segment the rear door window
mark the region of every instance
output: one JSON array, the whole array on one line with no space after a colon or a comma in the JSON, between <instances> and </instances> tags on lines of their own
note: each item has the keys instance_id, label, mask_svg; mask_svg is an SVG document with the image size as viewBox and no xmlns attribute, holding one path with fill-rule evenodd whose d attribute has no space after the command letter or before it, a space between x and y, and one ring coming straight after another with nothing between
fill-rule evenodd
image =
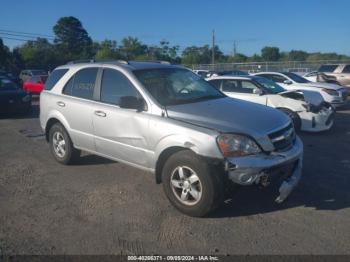
<instances>
[{"instance_id":1,"label":"rear door window","mask_svg":"<svg viewBox=\"0 0 350 262\"><path fill-rule=\"evenodd\" d=\"M64 88L63 92L64 94L73 96L86 99L92 99L95 85L98 68L86 68L77 72L67 83Z\"/></svg>"}]
</instances>

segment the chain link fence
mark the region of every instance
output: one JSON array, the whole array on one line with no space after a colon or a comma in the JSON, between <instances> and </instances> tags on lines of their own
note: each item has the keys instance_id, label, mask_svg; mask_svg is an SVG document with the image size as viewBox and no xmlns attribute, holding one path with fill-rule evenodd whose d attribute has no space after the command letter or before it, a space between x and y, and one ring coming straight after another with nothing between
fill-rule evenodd
<instances>
[{"instance_id":1,"label":"chain link fence","mask_svg":"<svg viewBox=\"0 0 350 262\"><path fill-rule=\"evenodd\" d=\"M239 70L246 71L250 73L254 73L264 71L281 71L301 73L305 73L313 71L317 71L320 66L326 64L331 64L350 63L350 61L328 60L321 60L317 61L294 61L272 62L261 62L239 63L228 63L206 64L200 64L192 65L192 70L201 70L220 71Z\"/></svg>"}]
</instances>

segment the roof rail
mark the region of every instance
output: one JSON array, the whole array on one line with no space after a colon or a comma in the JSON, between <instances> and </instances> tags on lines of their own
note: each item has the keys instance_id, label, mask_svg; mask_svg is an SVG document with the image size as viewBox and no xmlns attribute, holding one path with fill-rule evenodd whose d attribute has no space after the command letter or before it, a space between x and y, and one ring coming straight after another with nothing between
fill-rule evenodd
<instances>
[{"instance_id":1,"label":"roof rail","mask_svg":"<svg viewBox=\"0 0 350 262\"><path fill-rule=\"evenodd\" d=\"M87 59L82 59L80 60L76 60L68 62L67 64L71 64L88 63L99 63L97 62L106 63L114 63L129 64L128 61L122 60L103 60Z\"/></svg>"},{"instance_id":2,"label":"roof rail","mask_svg":"<svg viewBox=\"0 0 350 262\"><path fill-rule=\"evenodd\" d=\"M144 62L153 63L166 64L170 65L171 63L168 61L154 60L136 60L132 62Z\"/></svg>"},{"instance_id":3,"label":"roof rail","mask_svg":"<svg viewBox=\"0 0 350 262\"><path fill-rule=\"evenodd\" d=\"M70 61L66 64L71 64L86 63L93 63L96 61L93 59L82 59L80 60L76 60Z\"/></svg>"},{"instance_id":4,"label":"roof rail","mask_svg":"<svg viewBox=\"0 0 350 262\"><path fill-rule=\"evenodd\" d=\"M118 63L125 64L129 64L129 62L125 60L120 60L121 59L117 60L99 60L95 62L108 63Z\"/></svg>"}]
</instances>

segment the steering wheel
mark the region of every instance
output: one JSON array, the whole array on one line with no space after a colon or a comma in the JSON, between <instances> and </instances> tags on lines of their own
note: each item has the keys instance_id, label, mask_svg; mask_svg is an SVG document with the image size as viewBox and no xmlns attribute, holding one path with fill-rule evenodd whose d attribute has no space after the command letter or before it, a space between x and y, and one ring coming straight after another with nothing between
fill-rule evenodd
<instances>
[{"instance_id":1,"label":"steering wheel","mask_svg":"<svg viewBox=\"0 0 350 262\"><path fill-rule=\"evenodd\" d=\"M181 89L180 88L179 93L190 93L190 90L185 87ZM187 91L188 92L183 92L183 91Z\"/></svg>"}]
</instances>

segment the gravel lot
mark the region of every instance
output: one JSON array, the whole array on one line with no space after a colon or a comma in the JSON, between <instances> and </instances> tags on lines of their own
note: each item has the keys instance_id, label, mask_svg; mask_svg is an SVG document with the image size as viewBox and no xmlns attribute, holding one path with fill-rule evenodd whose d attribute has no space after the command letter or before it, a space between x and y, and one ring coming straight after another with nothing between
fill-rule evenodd
<instances>
[{"instance_id":1,"label":"gravel lot","mask_svg":"<svg viewBox=\"0 0 350 262\"><path fill-rule=\"evenodd\" d=\"M48 147L39 126L37 105L30 116L20 116L9 118L3 115L0 121L0 254L204 254L350 254L350 106L337 112L335 127L330 131L319 134L301 134L305 149L303 177L298 187L287 202L281 205L274 204L270 194L254 187L242 188L234 197L208 218L191 218L183 215L174 209L167 200L160 185L156 185L152 175L113 161L90 155L84 155L75 166L63 166L54 161L49 152Z\"/></svg>"}]
</instances>

